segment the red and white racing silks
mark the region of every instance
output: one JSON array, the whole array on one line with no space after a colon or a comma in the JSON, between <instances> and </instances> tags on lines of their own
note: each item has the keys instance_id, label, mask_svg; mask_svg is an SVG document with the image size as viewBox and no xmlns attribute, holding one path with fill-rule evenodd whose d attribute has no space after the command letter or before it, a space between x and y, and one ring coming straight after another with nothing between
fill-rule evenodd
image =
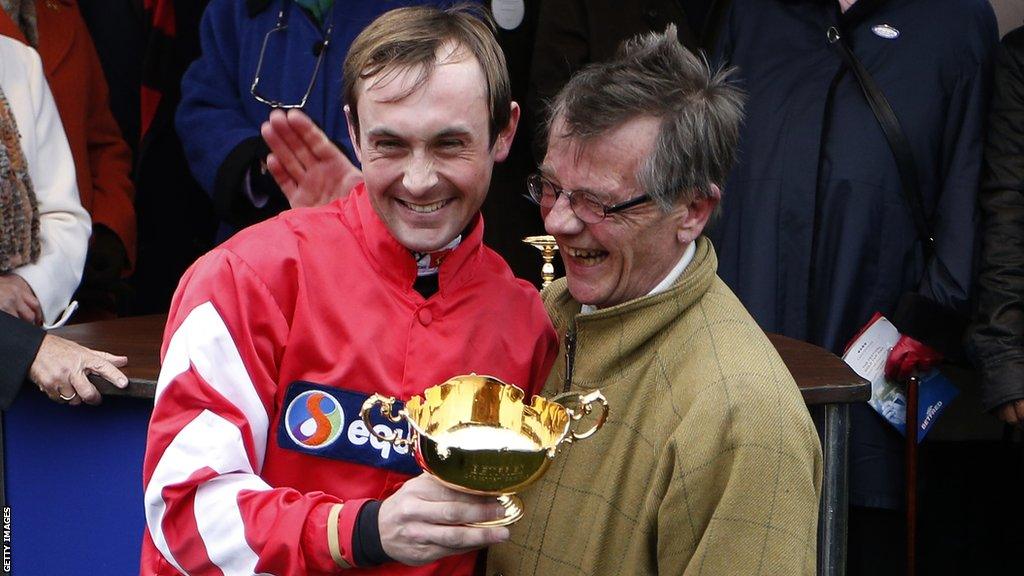
<instances>
[{"instance_id":1,"label":"red and white racing silks","mask_svg":"<svg viewBox=\"0 0 1024 576\"><path fill-rule=\"evenodd\" d=\"M404 399L453 376L472 372L491 375L538 392L557 352L557 339L534 287L513 278L505 262L481 243L483 224L479 219L440 268L439 292L426 301L411 288L416 271L412 256L389 235L360 186L346 199L322 208L292 211L248 229L199 260L185 275L171 307L162 353L162 366L144 463L146 525L141 574L334 574L353 562L350 546L353 522L366 499L387 497L409 477L408 455L370 437L357 412L360 401L374 391ZM471 574L476 554L465 554L420 567L391 565L345 571L355 574ZM341 503L338 531L342 560L332 556L328 540L328 515Z\"/></svg>"}]
</instances>

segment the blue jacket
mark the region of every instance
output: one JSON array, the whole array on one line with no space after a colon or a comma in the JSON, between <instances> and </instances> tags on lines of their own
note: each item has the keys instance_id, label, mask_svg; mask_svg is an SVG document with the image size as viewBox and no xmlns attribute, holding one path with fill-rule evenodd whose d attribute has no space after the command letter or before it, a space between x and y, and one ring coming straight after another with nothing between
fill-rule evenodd
<instances>
[{"instance_id":1,"label":"blue jacket","mask_svg":"<svg viewBox=\"0 0 1024 576\"><path fill-rule=\"evenodd\" d=\"M935 319L967 312L976 248L976 194L980 173L990 54L997 40L996 21L987 0L860 0L842 16L835 1L812 0L735 0L720 35L717 59L739 68L737 78L750 95L737 164L723 190L722 217L710 234L720 254L719 273L765 330L809 341L838 353L875 312L902 317L899 329L925 341L950 323ZM935 234L935 257L926 263L891 149L853 75L845 71L838 53L826 40L826 29L837 24L853 50L886 95L912 147L926 215ZM870 489L858 492L857 470L853 470L851 500L856 504L890 506L900 503L899 484L876 472L873 476L889 485L886 496ZM899 470L898 436L878 428L877 445L892 445L890 462ZM855 422L853 443L872 428ZM855 445L850 459L855 463L859 456ZM912 305L897 307L903 297ZM957 343L960 333L945 339Z\"/></svg>"},{"instance_id":2,"label":"blue jacket","mask_svg":"<svg viewBox=\"0 0 1024 576\"><path fill-rule=\"evenodd\" d=\"M235 226L243 226L268 217L288 207L286 201L267 174L253 184L264 191L271 189L270 202L258 209L242 191L242 182L255 164L269 152L259 133L261 124L268 118L271 107L256 100L250 92L265 37L274 29L281 11L288 29L271 34L267 42L258 90L264 97L290 104L300 101L311 81L317 59L315 51L327 28L333 26L329 47L324 53L304 110L355 163L356 159L347 132L342 99L342 65L351 42L372 20L390 9L419 4L449 5L451 1L403 0L337 0L321 25L291 0L254 1L212 0L204 13L200 27L202 56L191 65L182 80L182 101L175 120L192 173L211 197L219 215Z\"/></svg>"}]
</instances>

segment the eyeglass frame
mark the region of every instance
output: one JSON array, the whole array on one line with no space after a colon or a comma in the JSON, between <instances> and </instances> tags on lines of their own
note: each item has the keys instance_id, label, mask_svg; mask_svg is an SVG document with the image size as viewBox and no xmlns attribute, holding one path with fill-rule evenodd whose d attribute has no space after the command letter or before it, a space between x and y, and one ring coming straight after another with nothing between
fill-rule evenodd
<instances>
[{"instance_id":1,"label":"eyeglass frame","mask_svg":"<svg viewBox=\"0 0 1024 576\"><path fill-rule=\"evenodd\" d=\"M608 215L621 212L651 201L653 197L645 193L618 203L608 205L600 201L592 194L588 192L568 190L559 186L541 173L537 172L527 176L528 199L542 208L552 209L560 196L564 194L568 198L570 207L574 214L582 221L589 224L595 224L604 220ZM578 201L574 202L574 198L590 202L593 206L601 208L601 212L594 212L594 216L599 216L596 220L590 221L579 213L576 208ZM551 186L554 192L554 200L550 206L545 206L541 199L544 197L543 188L545 183ZM535 195L534 189L539 187L539 193Z\"/></svg>"},{"instance_id":2,"label":"eyeglass frame","mask_svg":"<svg viewBox=\"0 0 1024 576\"><path fill-rule=\"evenodd\" d=\"M264 36L253 80L250 89L250 93L257 101L276 109L303 109L315 84L324 55L329 47L333 28L333 20L329 23L324 35L324 39L321 43L313 73L306 91L299 103L295 104L285 104L280 101L271 99L261 95L257 91L266 49L270 38L274 33L286 30L288 26L284 16L285 9L283 7L279 12L275 26ZM329 18L333 18L333 12Z\"/></svg>"}]
</instances>

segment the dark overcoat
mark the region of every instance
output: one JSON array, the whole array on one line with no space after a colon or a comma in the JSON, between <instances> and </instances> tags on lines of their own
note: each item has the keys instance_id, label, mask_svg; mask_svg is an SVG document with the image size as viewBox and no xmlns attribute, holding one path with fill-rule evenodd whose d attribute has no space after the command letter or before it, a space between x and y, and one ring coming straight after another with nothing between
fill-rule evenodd
<instances>
[{"instance_id":1,"label":"dark overcoat","mask_svg":"<svg viewBox=\"0 0 1024 576\"><path fill-rule=\"evenodd\" d=\"M976 193L979 179L990 52L998 38L994 15L986 0L860 0L843 15L835 2L815 0L735 0L722 28L715 58L738 68L737 79L749 95L737 164L724 188L721 217L710 234L721 255L719 273L765 330L812 342L838 353L875 312L893 315L902 296L912 292L937 307L967 312L976 246ZM825 33L831 25L838 28L888 99L912 147L925 213L935 235L934 257L926 261L892 152L853 75L847 72ZM898 506L902 487L876 468L900 470L898 438L865 406L856 407L851 500L855 505ZM858 470L870 471L875 487L859 481ZM933 309L925 306L916 313L926 324Z\"/></svg>"}]
</instances>

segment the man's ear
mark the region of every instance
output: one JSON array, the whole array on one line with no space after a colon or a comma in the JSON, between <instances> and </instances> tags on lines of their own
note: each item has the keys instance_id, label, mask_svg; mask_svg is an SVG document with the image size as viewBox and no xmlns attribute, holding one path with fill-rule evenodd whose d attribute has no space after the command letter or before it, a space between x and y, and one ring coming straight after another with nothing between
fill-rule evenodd
<instances>
[{"instance_id":1,"label":"man's ear","mask_svg":"<svg viewBox=\"0 0 1024 576\"><path fill-rule=\"evenodd\" d=\"M501 162L505 160L509 154L518 124L521 112L519 105L514 101L510 103L510 114L508 123L498 134L494 144L494 157L496 162Z\"/></svg>"},{"instance_id":2,"label":"man's ear","mask_svg":"<svg viewBox=\"0 0 1024 576\"><path fill-rule=\"evenodd\" d=\"M355 126L350 107L346 104L343 108L345 115L349 136L358 161L362 165L361 148L359 138L355 131Z\"/></svg>"},{"instance_id":3,"label":"man's ear","mask_svg":"<svg viewBox=\"0 0 1024 576\"><path fill-rule=\"evenodd\" d=\"M685 213L681 217L677 231L677 240L684 245L689 244L699 237L720 201L721 193L720 189L716 184L711 184L709 197L694 199L686 208Z\"/></svg>"}]
</instances>

